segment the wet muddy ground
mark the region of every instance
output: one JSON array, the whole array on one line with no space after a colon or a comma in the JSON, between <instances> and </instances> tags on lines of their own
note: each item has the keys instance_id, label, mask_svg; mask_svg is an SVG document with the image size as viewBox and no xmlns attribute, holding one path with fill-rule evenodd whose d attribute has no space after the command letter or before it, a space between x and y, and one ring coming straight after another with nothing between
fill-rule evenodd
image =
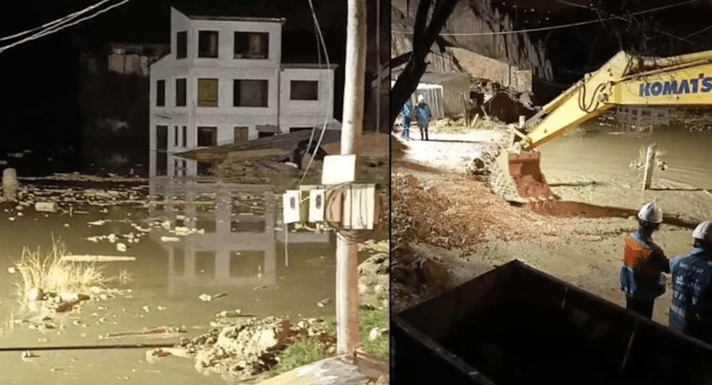
<instances>
[{"instance_id":1,"label":"wet muddy ground","mask_svg":"<svg viewBox=\"0 0 712 385\"><path fill-rule=\"evenodd\" d=\"M99 178L65 175L52 178L21 178L18 202L0 202L0 320L0 384L53 383L226 383L217 375L205 377L194 369L192 360L178 357L167 357L155 363L146 361L146 348L126 349L53 349L102 345L175 344L182 338L191 338L206 332L220 311L239 309L246 316L322 317L333 314L334 268L334 236L309 232L290 233L285 248L283 226L279 220L276 193L267 187L225 185L205 187L196 182L164 184L137 178ZM81 302L68 311L43 319L30 309L22 306L15 284L20 278L12 268L20 258L23 247L40 248L42 254L51 249L53 237L64 242L73 255L135 257L134 261L102 262L95 264L109 280L99 295ZM35 209L35 202L57 202L57 212L42 212ZM23 357L25 349L34 352ZM37 347L52 349L32 351Z\"/></svg>"},{"instance_id":2,"label":"wet muddy ground","mask_svg":"<svg viewBox=\"0 0 712 385\"><path fill-rule=\"evenodd\" d=\"M686 252L691 246L691 230L700 221L712 218L712 196L708 190L712 169L707 149L712 143L712 135L709 131L687 130L683 128L655 130L652 137L637 137L621 135L596 127L556 139L542 146L541 169L554 192L562 198L559 203L514 207L493 195L484 184L465 174L468 162L501 136L501 131L473 131L461 134L431 134L432 141L412 141L400 144L406 147L393 165L393 233L406 242L403 265L414 267L420 277L404 276L404 281L420 283L429 279L444 282L441 291L515 258L622 306L625 300L617 285L624 234L635 229L635 213L644 202L657 199L665 214L665 222L653 238L670 257ZM667 163L666 170L655 170L651 190L642 191L643 170L635 165L642 155L641 150L654 141L660 153L659 161ZM434 294L423 287L401 290L394 284L394 310L405 308ZM656 301L654 320L666 326L671 288ZM443 205L442 216L430 212ZM403 272L394 266L394 277Z\"/></svg>"}]
</instances>

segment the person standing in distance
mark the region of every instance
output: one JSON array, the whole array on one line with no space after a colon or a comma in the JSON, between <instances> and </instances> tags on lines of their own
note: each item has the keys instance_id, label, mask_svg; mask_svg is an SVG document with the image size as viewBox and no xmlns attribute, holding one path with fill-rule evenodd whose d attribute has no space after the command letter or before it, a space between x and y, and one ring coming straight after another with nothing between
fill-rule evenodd
<instances>
[{"instance_id":1,"label":"person standing in distance","mask_svg":"<svg viewBox=\"0 0 712 385\"><path fill-rule=\"evenodd\" d=\"M662 209L654 202L649 202L642 206L638 214L638 230L627 235L624 241L623 264L620 274L620 287L626 297L626 309L630 310L650 319L652 318L654 303L655 299L665 292L665 276L661 273L670 273L670 267L669 262L662 249L652 241L652 233L658 230L663 218Z\"/></svg>"},{"instance_id":2,"label":"person standing in distance","mask_svg":"<svg viewBox=\"0 0 712 385\"><path fill-rule=\"evenodd\" d=\"M421 136L421 140L428 140L428 127L431 116L432 115L423 95L419 95L417 101L414 112L417 123L420 129Z\"/></svg>"},{"instance_id":3,"label":"person standing in distance","mask_svg":"<svg viewBox=\"0 0 712 385\"><path fill-rule=\"evenodd\" d=\"M712 344L712 222L704 221L697 226L692 233L693 240L693 247L687 254L673 258L670 262L670 269L672 274L673 292L669 315L669 326L673 331L680 332Z\"/></svg>"},{"instance_id":4,"label":"person standing in distance","mask_svg":"<svg viewBox=\"0 0 712 385\"><path fill-rule=\"evenodd\" d=\"M402 131L401 132L401 137L405 140L410 140L409 134L412 114L413 112L413 106L410 97L403 105L400 112L402 117L401 124Z\"/></svg>"}]
</instances>

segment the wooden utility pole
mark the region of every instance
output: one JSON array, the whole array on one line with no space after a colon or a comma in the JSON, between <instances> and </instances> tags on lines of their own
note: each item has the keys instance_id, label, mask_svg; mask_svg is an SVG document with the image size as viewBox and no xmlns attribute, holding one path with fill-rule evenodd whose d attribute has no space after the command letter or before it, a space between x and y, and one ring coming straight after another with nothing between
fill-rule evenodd
<instances>
[{"instance_id":1,"label":"wooden utility pole","mask_svg":"<svg viewBox=\"0 0 712 385\"><path fill-rule=\"evenodd\" d=\"M362 0L348 0L347 33L344 94L341 141L341 155L356 154L360 152L363 123L364 91L366 47L366 2ZM337 354L343 354L354 355L359 342L357 247L356 243L340 232L337 236L336 253L336 290L335 299L337 327Z\"/></svg>"}]
</instances>

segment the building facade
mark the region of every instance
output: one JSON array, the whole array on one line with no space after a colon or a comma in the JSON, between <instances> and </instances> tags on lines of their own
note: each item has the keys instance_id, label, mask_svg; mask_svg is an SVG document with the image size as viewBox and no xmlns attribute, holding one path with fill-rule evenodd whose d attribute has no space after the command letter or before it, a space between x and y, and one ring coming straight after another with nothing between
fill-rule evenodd
<instances>
[{"instance_id":1,"label":"building facade","mask_svg":"<svg viewBox=\"0 0 712 385\"><path fill-rule=\"evenodd\" d=\"M200 164L173 155L197 148L228 144L320 126L333 120L334 68L309 64L285 64L281 62L281 35L284 18L224 17L186 15L171 7L171 53L150 66L150 176L193 176L202 174Z\"/></svg>"}]
</instances>

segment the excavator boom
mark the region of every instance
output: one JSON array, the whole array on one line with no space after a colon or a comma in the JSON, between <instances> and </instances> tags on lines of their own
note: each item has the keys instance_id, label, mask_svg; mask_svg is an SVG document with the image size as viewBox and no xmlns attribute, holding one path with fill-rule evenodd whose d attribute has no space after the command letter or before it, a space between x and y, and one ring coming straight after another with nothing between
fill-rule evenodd
<instances>
[{"instance_id":1,"label":"excavator boom","mask_svg":"<svg viewBox=\"0 0 712 385\"><path fill-rule=\"evenodd\" d=\"M540 154L535 148L561 135L585 122L594 118L617 106L674 106L712 104L712 50L667 58L633 56L621 51L595 72L588 74L580 81L543 107L541 111L527 121L521 131L514 129L515 142L508 150L501 153L498 162L508 173L519 198L542 200L557 198L550 189L540 169Z\"/></svg>"}]
</instances>

